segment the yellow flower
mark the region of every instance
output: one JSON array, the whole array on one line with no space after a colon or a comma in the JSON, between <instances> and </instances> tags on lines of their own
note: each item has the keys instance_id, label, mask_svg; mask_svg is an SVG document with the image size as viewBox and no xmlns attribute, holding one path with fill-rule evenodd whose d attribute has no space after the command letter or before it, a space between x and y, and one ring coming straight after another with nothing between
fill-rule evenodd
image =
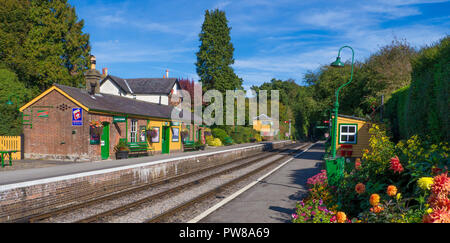
<instances>
[{"instance_id":1,"label":"yellow flower","mask_svg":"<svg viewBox=\"0 0 450 243\"><path fill-rule=\"evenodd\" d=\"M397 193L396 197L397 201L401 199L401 193Z\"/></svg>"},{"instance_id":2,"label":"yellow flower","mask_svg":"<svg viewBox=\"0 0 450 243\"><path fill-rule=\"evenodd\" d=\"M432 208L430 208L426 210L426 214L427 213L429 214L433 212Z\"/></svg>"},{"instance_id":3,"label":"yellow flower","mask_svg":"<svg viewBox=\"0 0 450 243\"><path fill-rule=\"evenodd\" d=\"M430 190L431 188L432 183L433 185L433 178L431 177L424 177L420 178L417 182L418 185L421 189L426 190Z\"/></svg>"}]
</instances>

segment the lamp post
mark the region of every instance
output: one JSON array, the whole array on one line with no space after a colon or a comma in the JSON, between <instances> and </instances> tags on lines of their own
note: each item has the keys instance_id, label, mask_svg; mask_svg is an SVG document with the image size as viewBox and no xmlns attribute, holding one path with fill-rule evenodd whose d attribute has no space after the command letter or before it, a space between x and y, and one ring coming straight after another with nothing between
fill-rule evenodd
<instances>
[{"instance_id":1,"label":"lamp post","mask_svg":"<svg viewBox=\"0 0 450 243\"><path fill-rule=\"evenodd\" d=\"M7 102L5 103L8 105L13 105L12 99L11 99L13 96L17 98L15 99L19 99L19 97L15 94L11 94L13 95L10 95Z\"/></svg>"},{"instance_id":2,"label":"lamp post","mask_svg":"<svg viewBox=\"0 0 450 243\"><path fill-rule=\"evenodd\" d=\"M350 80L346 83L342 85L335 91L336 99L334 106L334 117L332 123L332 135L331 154L333 159L337 158L336 157L336 149L337 129L337 120L339 104L338 99L340 90L344 87L348 85L352 80L353 75L354 55L354 51L352 47L345 45L347 46L343 46L339 49L338 56L335 61L330 65L333 67L344 67L344 63L341 62L340 57L340 53L343 48L347 48L351 49L352 53L352 57L351 74Z\"/></svg>"}]
</instances>

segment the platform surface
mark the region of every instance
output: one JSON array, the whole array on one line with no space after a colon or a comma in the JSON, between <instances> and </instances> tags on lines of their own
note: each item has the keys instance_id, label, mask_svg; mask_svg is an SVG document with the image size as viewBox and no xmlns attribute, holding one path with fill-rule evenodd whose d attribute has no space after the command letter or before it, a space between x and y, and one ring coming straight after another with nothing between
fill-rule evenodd
<instances>
[{"instance_id":1,"label":"platform surface","mask_svg":"<svg viewBox=\"0 0 450 243\"><path fill-rule=\"evenodd\" d=\"M291 161L231 201L198 222L201 223L286 223L291 222L291 216L294 211L296 204L307 192L306 182L308 178L320 172L322 157L324 153L324 147L323 143L317 143L306 152Z\"/></svg>"},{"instance_id":2,"label":"platform surface","mask_svg":"<svg viewBox=\"0 0 450 243\"><path fill-rule=\"evenodd\" d=\"M211 147L201 151L180 152L169 154L163 154L119 160L106 160L90 162L55 161L40 161L34 160L24 161L21 163L41 163L35 165L40 168L27 168L27 166L17 166L15 170L9 169L6 167L2 169L0 165L0 185L5 185L54 177L70 175L80 173L89 172L107 169L136 165L151 162L163 161L163 160L195 156L201 156L202 154L236 149L240 148L251 147L257 145L266 143L265 141L260 143L249 143L218 147ZM275 141L273 143L283 142L281 141ZM13 168L16 161L13 161Z\"/></svg>"}]
</instances>

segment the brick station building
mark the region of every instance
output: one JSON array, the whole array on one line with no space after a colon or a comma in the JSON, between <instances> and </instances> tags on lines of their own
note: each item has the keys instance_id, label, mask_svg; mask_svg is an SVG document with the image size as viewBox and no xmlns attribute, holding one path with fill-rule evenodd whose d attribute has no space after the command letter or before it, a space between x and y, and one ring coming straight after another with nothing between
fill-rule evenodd
<instances>
[{"instance_id":1,"label":"brick station building","mask_svg":"<svg viewBox=\"0 0 450 243\"><path fill-rule=\"evenodd\" d=\"M171 120L172 110L177 108L169 105L157 104L127 97L103 93L99 93L101 73L95 70L95 65L85 73L86 79L86 89L82 89L56 84L51 87L19 109L24 115L24 155L26 159L50 159L80 161L93 161L115 158L114 146L118 144L119 139L123 139L128 143L147 143L150 150L155 153L166 153L183 150L181 134L182 127L186 126L183 120ZM101 132L97 133L90 127L96 124L101 126ZM147 131L154 130L157 135L149 138Z\"/></svg>"}]
</instances>

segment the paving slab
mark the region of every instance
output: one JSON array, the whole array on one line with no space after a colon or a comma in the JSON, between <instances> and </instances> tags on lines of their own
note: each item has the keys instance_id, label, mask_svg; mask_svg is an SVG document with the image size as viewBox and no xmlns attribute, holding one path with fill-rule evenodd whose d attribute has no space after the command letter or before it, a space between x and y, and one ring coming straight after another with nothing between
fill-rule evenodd
<instances>
[{"instance_id":1,"label":"paving slab","mask_svg":"<svg viewBox=\"0 0 450 243\"><path fill-rule=\"evenodd\" d=\"M294 211L297 202L303 198L307 191L306 182L308 178L320 172L322 160L321 159L324 153L324 147L323 143L317 143L306 152L291 161L234 199L200 221L199 223L286 223L291 222L291 216Z\"/></svg>"}]
</instances>

